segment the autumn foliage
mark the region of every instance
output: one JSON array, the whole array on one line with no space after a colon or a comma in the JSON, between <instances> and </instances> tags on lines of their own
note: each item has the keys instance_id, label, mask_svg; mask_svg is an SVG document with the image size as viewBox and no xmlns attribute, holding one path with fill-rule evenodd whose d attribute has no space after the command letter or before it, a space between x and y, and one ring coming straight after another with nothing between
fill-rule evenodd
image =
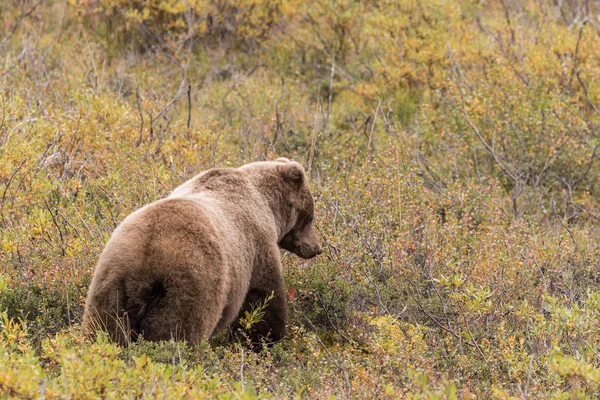
<instances>
[{"instance_id":1,"label":"autumn foliage","mask_svg":"<svg viewBox=\"0 0 600 400\"><path fill-rule=\"evenodd\" d=\"M1 397L62 397L385 398L592 398L600 395L600 202L600 28L598 3L575 0L555 1L421 1L261 0L232 2L217 0L9 0L0 3L0 393ZM98 254L117 224L130 212L163 196L195 173L216 166L230 166L280 156L295 158L306 166L316 198L316 220L325 253L310 262L283 255L291 314L290 335L281 343L256 355L241 338L233 340L226 333L198 348L175 342L155 344L140 341L122 349L101 336L91 341L80 332L82 306ZM260 318L260 307L243 321L250 325Z\"/></svg>"}]
</instances>

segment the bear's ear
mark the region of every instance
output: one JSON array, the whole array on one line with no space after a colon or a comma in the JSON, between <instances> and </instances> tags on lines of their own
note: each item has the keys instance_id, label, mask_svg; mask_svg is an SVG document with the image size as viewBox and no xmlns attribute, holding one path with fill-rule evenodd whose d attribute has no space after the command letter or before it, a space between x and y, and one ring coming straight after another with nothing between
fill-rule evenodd
<instances>
[{"instance_id":1,"label":"bear's ear","mask_svg":"<svg viewBox=\"0 0 600 400\"><path fill-rule=\"evenodd\" d=\"M287 158L284 157L280 157L276 159L275 162L290 163L291 161Z\"/></svg>"},{"instance_id":2,"label":"bear's ear","mask_svg":"<svg viewBox=\"0 0 600 400\"><path fill-rule=\"evenodd\" d=\"M305 173L303 167L299 163L295 162L289 162L279 167L280 172L285 182L292 184L294 186L299 187L304 181Z\"/></svg>"}]
</instances>

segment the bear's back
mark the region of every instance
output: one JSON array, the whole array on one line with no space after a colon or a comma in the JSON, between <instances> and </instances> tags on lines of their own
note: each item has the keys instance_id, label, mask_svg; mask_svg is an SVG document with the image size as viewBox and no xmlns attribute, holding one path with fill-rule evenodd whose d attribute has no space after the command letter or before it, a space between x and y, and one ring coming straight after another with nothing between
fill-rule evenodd
<instances>
[{"instance_id":1,"label":"bear's back","mask_svg":"<svg viewBox=\"0 0 600 400\"><path fill-rule=\"evenodd\" d=\"M275 226L272 213L264 197L249 179L248 174L239 169L229 168L215 168L195 176L178 187L170 194L167 198L187 198L195 201L215 216L214 221L221 221L220 228L231 235L244 237L245 243L271 241ZM264 238L265 234L269 238Z\"/></svg>"},{"instance_id":2,"label":"bear's back","mask_svg":"<svg viewBox=\"0 0 600 400\"><path fill-rule=\"evenodd\" d=\"M198 194L204 192L218 192L220 198L222 194L234 194L249 193L251 189L250 183L245 175L239 170L231 168L215 168L195 176L178 187L171 193L169 197L175 197Z\"/></svg>"}]
</instances>

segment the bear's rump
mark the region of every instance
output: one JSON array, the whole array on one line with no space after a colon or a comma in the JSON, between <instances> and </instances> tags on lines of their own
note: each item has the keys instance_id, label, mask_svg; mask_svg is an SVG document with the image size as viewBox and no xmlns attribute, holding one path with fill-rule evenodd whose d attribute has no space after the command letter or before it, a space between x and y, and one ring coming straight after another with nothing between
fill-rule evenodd
<instances>
[{"instance_id":1,"label":"bear's rump","mask_svg":"<svg viewBox=\"0 0 600 400\"><path fill-rule=\"evenodd\" d=\"M171 199L157 204L153 229L149 242L144 251L144 261L137 273L133 272L126 289L128 296L128 312L135 312L138 319L137 330L150 340L164 340L172 338L183 338L194 342L200 340L202 336L210 336L215 327L226 302L225 295L228 291L229 277L219 234L210 220L197 203L179 199Z\"/></svg>"},{"instance_id":2,"label":"bear's rump","mask_svg":"<svg viewBox=\"0 0 600 400\"><path fill-rule=\"evenodd\" d=\"M151 340L185 339L192 342L198 342L212 333L224 309L229 285L229 276L219 233L197 203L179 199L169 199L152 204L128 218L114 234L100 259L91 288L86 313L89 317L98 318L116 340L123 342L123 332L128 336L142 335Z\"/></svg>"}]
</instances>

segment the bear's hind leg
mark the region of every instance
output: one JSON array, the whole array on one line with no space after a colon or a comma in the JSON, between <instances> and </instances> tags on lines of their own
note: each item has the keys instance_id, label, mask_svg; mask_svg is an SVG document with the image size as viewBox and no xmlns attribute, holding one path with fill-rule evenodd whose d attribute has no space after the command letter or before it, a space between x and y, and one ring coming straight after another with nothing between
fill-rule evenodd
<instances>
[{"instance_id":1,"label":"bear's hind leg","mask_svg":"<svg viewBox=\"0 0 600 400\"><path fill-rule=\"evenodd\" d=\"M226 301L225 297L224 280L218 277L212 278L197 274L192 268L164 269L162 274L157 274L146 282L142 283L143 278L132 279L129 283L131 296L128 310L139 318L137 329L144 339L152 341L185 340L191 344L198 344L210 337L221 317L222 310Z\"/></svg>"}]
</instances>

